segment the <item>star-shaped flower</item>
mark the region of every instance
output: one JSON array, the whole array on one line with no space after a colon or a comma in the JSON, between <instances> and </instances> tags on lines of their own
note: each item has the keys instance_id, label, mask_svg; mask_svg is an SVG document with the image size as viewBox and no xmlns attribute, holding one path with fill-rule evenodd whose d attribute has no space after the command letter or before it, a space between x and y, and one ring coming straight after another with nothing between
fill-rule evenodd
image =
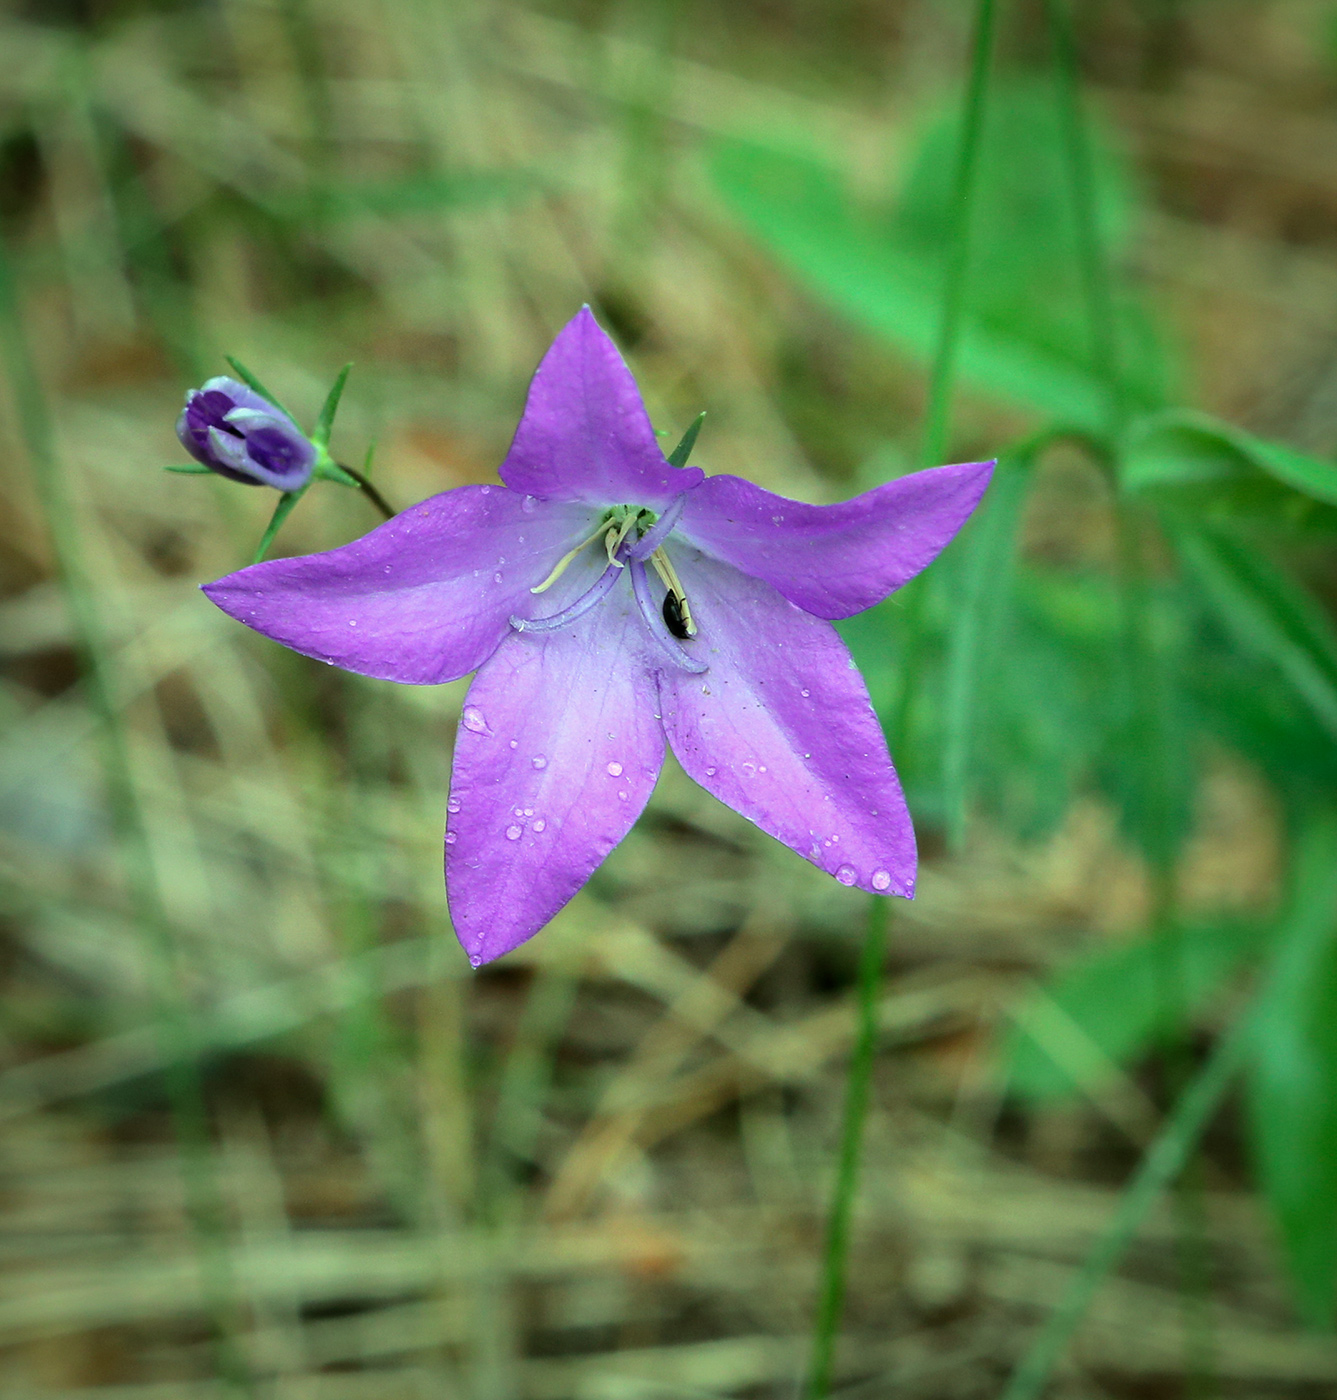
<instances>
[{"instance_id":1,"label":"star-shaped flower","mask_svg":"<svg viewBox=\"0 0 1337 1400\"><path fill-rule=\"evenodd\" d=\"M445 839L447 892L457 935L475 966L494 959L531 937L573 896L645 808L669 744L685 771L709 792L845 885L911 897L917 868L914 833L886 743L862 679L831 622L874 605L929 564L967 519L989 481L992 463L946 466L905 476L840 505L816 506L785 499L739 478L674 466L664 458L629 369L586 307L559 335L534 376L523 416L500 473L505 486L469 485L429 498L346 546L325 553L257 564L204 587L228 614L296 651L365 675L411 684L438 684L475 672L457 733Z\"/></svg>"}]
</instances>

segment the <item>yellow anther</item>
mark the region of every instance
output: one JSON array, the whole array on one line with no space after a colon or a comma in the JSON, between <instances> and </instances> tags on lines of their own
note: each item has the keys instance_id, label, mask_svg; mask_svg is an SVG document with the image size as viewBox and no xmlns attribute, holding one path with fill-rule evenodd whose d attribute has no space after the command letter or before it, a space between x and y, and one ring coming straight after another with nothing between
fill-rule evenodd
<instances>
[{"instance_id":1,"label":"yellow anther","mask_svg":"<svg viewBox=\"0 0 1337 1400\"><path fill-rule=\"evenodd\" d=\"M632 513L622 520L619 528L615 531L611 522L608 526L605 541L609 562L619 568L624 567L623 562L616 558L617 551L635 526L638 517L636 513Z\"/></svg>"}]
</instances>

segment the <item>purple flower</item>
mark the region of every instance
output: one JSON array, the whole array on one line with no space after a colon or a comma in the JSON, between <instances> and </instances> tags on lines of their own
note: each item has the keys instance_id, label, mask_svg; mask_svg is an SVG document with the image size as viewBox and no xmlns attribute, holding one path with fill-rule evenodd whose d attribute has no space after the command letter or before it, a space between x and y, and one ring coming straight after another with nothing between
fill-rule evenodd
<instances>
[{"instance_id":1,"label":"purple flower","mask_svg":"<svg viewBox=\"0 0 1337 1400\"><path fill-rule=\"evenodd\" d=\"M283 410L240 382L223 376L208 380L201 389L187 392L186 406L177 423L177 437L194 459L216 472L246 484L271 486L286 492L299 490L309 482L318 451Z\"/></svg>"},{"instance_id":2,"label":"purple flower","mask_svg":"<svg viewBox=\"0 0 1337 1400\"><path fill-rule=\"evenodd\" d=\"M669 744L686 772L712 794L842 883L880 894L912 895L916 868L915 836L885 740L861 677L831 623L875 604L926 566L962 526L988 484L992 463L940 467L898 479L843 504L816 507L777 496L739 478L672 466L663 457L630 371L586 307L560 334L534 376L525 411L500 472L506 486L463 486L408 509L357 541L323 554L260 563L204 587L211 600L240 621L297 651L368 676L415 684L443 683L475 671L457 732L446 834L446 883L456 931L474 966L496 958L530 937L572 897L642 813Z\"/></svg>"}]
</instances>

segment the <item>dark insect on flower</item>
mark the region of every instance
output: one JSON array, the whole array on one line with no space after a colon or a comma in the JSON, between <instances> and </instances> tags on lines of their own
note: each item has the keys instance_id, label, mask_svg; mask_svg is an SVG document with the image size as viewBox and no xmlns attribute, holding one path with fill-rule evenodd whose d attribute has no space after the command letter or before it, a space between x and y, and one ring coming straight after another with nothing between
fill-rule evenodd
<instances>
[{"instance_id":1,"label":"dark insect on flower","mask_svg":"<svg viewBox=\"0 0 1337 1400\"><path fill-rule=\"evenodd\" d=\"M662 608L662 615L670 633L677 639L688 640L693 634L689 629L684 615L683 602L671 589L665 596Z\"/></svg>"},{"instance_id":2,"label":"dark insect on flower","mask_svg":"<svg viewBox=\"0 0 1337 1400\"><path fill-rule=\"evenodd\" d=\"M190 391L177 425L178 439L195 460L219 474L244 484L265 485L287 492L299 490L309 482L317 456L317 448L281 409L237 380L222 376L208 380L201 389Z\"/></svg>"}]
</instances>

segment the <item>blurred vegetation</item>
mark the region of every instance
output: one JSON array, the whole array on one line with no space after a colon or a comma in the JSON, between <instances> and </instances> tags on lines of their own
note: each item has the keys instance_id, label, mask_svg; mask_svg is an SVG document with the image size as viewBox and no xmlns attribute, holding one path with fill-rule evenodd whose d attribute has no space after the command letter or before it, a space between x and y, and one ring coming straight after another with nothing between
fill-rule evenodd
<instances>
[{"instance_id":1,"label":"blurred vegetation","mask_svg":"<svg viewBox=\"0 0 1337 1400\"><path fill-rule=\"evenodd\" d=\"M951 270L963 272L949 458L1001 458L985 509L921 582L842 627L894 742L925 855L918 898L895 909L835 1394L860 1396L1319 1397L1337 1376L1337 696L1337 144L1337 7L1325 0L1096 0L1080 5L1001 0L968 206L957 181L972 7L958 0L533 3L409 0L13 0L0 7L0 947L0 1392L17 1397L790 1397L805 1369L866 906L667 769L640 826L545 934L474 975L448 928L439 858L450 743L465 687L395 688L313 665L229 623L194 588L251 557L273 496L173 474L180 395L239 356L309 425L343 363L354 360L333 442L398 504L496 474L535 362L582 301L618 337L669 440L707 410L695 460L807 500L838 500L918 465ZM335 546L377 522L358 493L321 488L302 498L277 541L283 553Z\"/></svg>"}]
</instances>

